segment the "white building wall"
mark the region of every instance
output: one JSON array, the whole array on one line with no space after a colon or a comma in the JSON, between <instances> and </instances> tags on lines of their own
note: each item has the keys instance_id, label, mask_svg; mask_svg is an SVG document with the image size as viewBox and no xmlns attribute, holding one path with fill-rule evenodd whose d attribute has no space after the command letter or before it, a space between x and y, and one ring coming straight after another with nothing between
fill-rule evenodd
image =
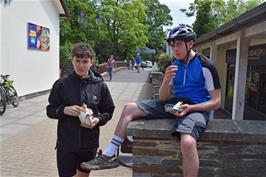
<instances>
[{"instance_id":1,"label":"white building wall","mask_svg":"<svg viewBox=\"0 0 266 177\"><path fill-rule=\"evenodd\" d=\"M1 74L9 74L11 79L14 80L14 85L20 97L21 96L46 90L50 89L55 80L59 78L59 15L52 1L53 0L38 0L32 1L16 0L12 0L10 4L5 6L1 2L1 47L1 53L0 70ZM36 24L50 29L50 50L46 51L27 49L27 24L28 22Z\"/></svg>"},{"instance_id":2,"label":"white building wall","mask_svg":"<svg viewBox=\"0 0 266 177\"><path fill-rule=\"evenodd\" d=\"M2 45L3 41L2 38L2 25L3 27L2 20L2 13L3 9L2 11L3 6L4 5L0 4L0 75L2 72Z\"/></svg>"}]
</instances>

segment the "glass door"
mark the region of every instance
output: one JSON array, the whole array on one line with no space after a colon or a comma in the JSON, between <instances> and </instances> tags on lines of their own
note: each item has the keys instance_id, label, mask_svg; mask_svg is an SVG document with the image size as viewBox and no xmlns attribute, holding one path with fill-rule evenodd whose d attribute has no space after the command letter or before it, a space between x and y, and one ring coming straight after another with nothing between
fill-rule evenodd
<instances>
[{"instance_id":1,"label":"glass door","mask_svg":"<svg viewBox=\"0 0 266 177\"><path fill-rule=\"evenodd\" d=\"M225 110L231 113L232 113L233 100L234 90L234 86L235 70L235 65L233 64L227 64L227 74L226 85L225 102Z\"/></svg>"}]
</instances>

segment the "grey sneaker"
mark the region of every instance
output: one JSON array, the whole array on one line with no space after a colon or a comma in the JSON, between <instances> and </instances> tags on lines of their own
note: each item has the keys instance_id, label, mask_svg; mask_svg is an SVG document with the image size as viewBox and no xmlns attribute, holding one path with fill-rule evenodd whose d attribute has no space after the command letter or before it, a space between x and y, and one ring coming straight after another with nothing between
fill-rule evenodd
<instances>
[{"instance_id":1,"label":"grey sneaker","mask_svg":"<svg viewBox=\"0 0 266 177\"><path fill-rule=\"evenodd\" d=\"M100 155L98 156L94 159L90 161L86 162L82 162L80 166L82 169L89 170L95 170L108 169L115 168L119 166L119 164L115 156L113 157L109 157L104 155Z\"/></svg>"}]
</instances>

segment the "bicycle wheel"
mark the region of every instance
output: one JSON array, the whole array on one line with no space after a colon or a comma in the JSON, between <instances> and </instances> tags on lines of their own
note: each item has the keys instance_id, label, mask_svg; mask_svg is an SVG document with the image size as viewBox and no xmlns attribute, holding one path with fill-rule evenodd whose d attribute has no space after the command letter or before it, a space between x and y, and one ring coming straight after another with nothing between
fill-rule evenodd
<instances>
[{"instance_id":1,"label":"bicycle wheel","mask_svg":"<svg viewBox=\"0 0 266 177\"><path fill-rule=\"evenodd\" d=\"M1 87L0 88L0 115L3 115L4 111L5 113L6 107L6 99L5 94Z\"/></svg>"},{"instance_id":2,"label":"bicycle wheel","mask_svg":"<svg viewBox=\"0 0 266 177\"><path fill-rule=\"evenodd\" d=\"M13 86L11 85L8 91L8 98L9 102L15 107L18 107L19 103L19 98L17 94L17 92Z\"/></svg>"}]
</instances>

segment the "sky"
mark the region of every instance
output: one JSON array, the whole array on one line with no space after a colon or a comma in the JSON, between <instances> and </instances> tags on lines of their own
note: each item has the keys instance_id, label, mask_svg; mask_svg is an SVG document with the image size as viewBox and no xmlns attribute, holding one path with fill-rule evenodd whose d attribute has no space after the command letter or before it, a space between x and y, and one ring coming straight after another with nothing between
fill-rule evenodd
<instances>
[{"instance_id":1,"label":"sky","mask_svg":"<svg viewBox=\"0 0 266 177\"><path fill-rule=\"evenodd\" d=\"M171 28L178 25L180 23L182 23L192 25L195 19L195 17L186 17L184 13L180 12L179 8L180 9L185 8L186 10L189 6L189 3L194 2L194 0L159 0L160 3L163 4L167 5L170 10L171 10L170 15L172 16L173 20L173 26L170 26L164 27L164 29Z\"/></svg>"}]
</instances>

